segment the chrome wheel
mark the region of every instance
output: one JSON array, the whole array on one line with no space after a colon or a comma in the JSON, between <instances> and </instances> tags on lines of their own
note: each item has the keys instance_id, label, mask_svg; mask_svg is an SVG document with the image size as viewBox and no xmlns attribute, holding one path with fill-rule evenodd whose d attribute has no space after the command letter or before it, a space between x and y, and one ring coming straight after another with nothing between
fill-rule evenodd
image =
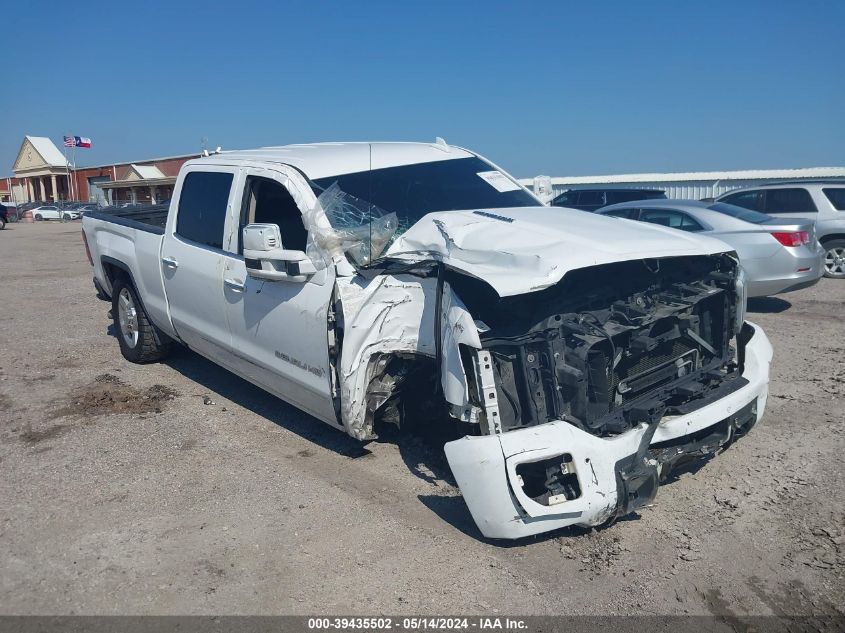
<instances>
[{"instance_id":1,"label":"chrome wheel","mask_svg":"<svg viewBox=\"0 0 845 633\"><path fill-rule=\"evenodd\" d=\"M122 288L118 297L118 318L122 337L127 345L131 348L136 348L139 338L137 309L131 293L127 287Z\"/></svg>"},{"instance_id":2,"label":"chrome wheel","mask_svg":"<svg viewBox=\"0 0 845 633\"><path fill-rule=\"evenodd\" d=\"M832 247L827 250L825 254L824 263L825 269L829 276L836 277L845 276L845 247Z\"/></svg>"}]
</instances>

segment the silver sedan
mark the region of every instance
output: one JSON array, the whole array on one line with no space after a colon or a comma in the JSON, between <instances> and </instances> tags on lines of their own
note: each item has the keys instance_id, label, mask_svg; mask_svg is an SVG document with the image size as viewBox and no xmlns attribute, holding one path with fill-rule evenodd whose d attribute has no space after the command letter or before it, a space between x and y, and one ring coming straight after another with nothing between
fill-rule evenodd
<instances>
[{"instance_id":1,"label":"silver sedan","mask_svg":"<svg viewBox=\"0 0 845 633\"><path fill-rule=\"evenodd\" d=\"M596 213L627 219L653 223L685 231L698 232L720 239L736 251L749 279L749 297L768 296L799 289L815 284L824 272L822 261L824 250L817 241L813 221L802 218L778 218L725 203L708 203L691 200L650 200L616 204L599 209Z\"/></svg>"}]
</instances>

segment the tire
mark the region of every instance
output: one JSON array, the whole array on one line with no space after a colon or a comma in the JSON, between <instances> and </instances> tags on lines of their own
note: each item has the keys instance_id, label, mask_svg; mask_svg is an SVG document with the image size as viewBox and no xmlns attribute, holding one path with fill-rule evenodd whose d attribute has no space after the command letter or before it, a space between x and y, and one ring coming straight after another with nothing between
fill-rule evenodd
<instances>
[{"instance_id":1,"label":"tire","mask_svg":"<svg viewBox=\"0 0 845 633\"><path fill-rule=\"evenodd\" d=\"M43 221L43 216L40 214L36 214L34 217L34 221L38 222Z\"/></svg>"},{"instance_id":2,"label":"tire","mask_svg":"<svg viewBox=\"0 0 845 633\"><path fill-rule=\"evenodd\" d=\"M824 268L824 276L829 278L840 279L845 279L845 239L834 239L822 243L825 250L823 262Z\"/></svg>"},{"instance_id":3,"label":"tire","mask_svg":"<svg viewBox=\"0 0 845 633\"><path fill-rule=\"evenodd\" d=\"M1 217L0 218L0 230L1 230L5 229L6 223L5 219Z\"/></svg>"},{"instance_id":4,"label":"tire","mask_svg":"<svg viewBox=\"0 0 845 633\"><path fill-rule=\"evenodd\" d=\"M68 222L69 218L66 214L62 214L60 219L62 223Z\"/></svg>"},{"instance_id":5,"label":"tire","mask_svg":"<svg viewBox=\"0 0 845 633\"><path fill-rule=\"evenodd\" d=\"M169 354L172 346L170 342L158 342L153 324L149 320L133 286L125 277L119 277L113 285L112 298L112 314L116 334L123 357L130 362L141 364L153 362L163 359Z\"/></svg>"}]
</instances>

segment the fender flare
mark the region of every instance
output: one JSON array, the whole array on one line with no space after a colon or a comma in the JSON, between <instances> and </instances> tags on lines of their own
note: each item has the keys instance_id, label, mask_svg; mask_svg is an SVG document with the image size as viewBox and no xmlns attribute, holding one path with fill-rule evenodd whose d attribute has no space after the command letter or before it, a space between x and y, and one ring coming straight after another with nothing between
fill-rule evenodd
<instances>
[{"instance_id":1,"label":"fender flare","mask_svg":"<svg viewBox=\"0 0 845 633\"><path fill-rule=\"evenodd\" d=\"M157 344L161 345L174 340L173 338L163 332L158 325L153 322L144 304L144 300L139 291L132 272L128 265L125 262L109 256L103 255L100 257L101 265L107 264L116 268L125 273L134 289L136 296L148 318L153 326L153 332ZM106 279L109 281L110 291L113 291L113 279L106 273ZM105 272L105 266L103 266Z\"/></svg>"}]
</instances>

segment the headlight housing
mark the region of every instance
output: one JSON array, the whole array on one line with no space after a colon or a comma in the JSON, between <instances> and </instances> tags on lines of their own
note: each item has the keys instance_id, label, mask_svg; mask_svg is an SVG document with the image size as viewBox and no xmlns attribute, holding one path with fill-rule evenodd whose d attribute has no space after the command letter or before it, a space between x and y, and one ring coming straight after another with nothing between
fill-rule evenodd
<instances>
[{"instance_id":1,"label":"headlight housing","mask_svg":"<svg viewBox=\"0 0 845 633\"><path fill-rule=\"evenodd\" d=\"M746 318L748 291L747 276L741 264L737 263L737 274L735 280L735 286L736 296L734 333L738 334L742 328Z\"/></svg>"}]
</instances>

